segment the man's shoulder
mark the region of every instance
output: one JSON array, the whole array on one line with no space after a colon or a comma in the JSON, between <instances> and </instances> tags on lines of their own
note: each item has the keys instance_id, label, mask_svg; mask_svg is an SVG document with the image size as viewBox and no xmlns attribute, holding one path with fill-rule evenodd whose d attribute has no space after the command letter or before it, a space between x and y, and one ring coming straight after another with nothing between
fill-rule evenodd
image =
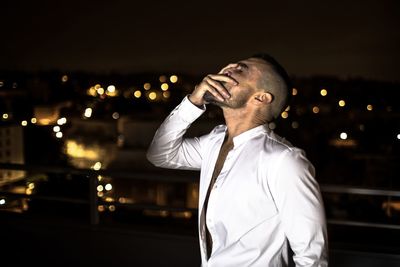
<instances>
[{"instance_id":1,"label":"man's shoulder","mask_svg":"<svg viewBox=\"0 0 400 267\"><path fill-rule=\"evenodd\" d=\"M291 142L272 131L265 133L262 146L263 146L262 152L264 156L269 158L269 160L278 160L283 157L296 158L301 155L305 157L305 151L302 149L292 144Z\"/></svg>"},{"instance_id":2,"label":"man's shoulder","mask_svg":"<svg viewBox=\"0 0 400 267\"><path fill-rule=\"evenodd\" d=\"M299 149L296 147L290 142L285 138L279 135L272 131L270 131L265 133L263 143L264 141L264 150L268 153L277 153L279 154L283 152L288 152L293 151Z\"/></svg>"}]
</instances>

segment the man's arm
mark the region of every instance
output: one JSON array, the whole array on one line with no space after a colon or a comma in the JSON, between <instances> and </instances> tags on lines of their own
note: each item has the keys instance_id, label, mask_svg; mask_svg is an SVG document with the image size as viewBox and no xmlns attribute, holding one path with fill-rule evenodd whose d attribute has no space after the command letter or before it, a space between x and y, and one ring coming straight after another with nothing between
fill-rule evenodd
<instances>
[{"instance_id":1,"label":"man's arm","mask_svg":"<svg viewBox=\"0 0 400 267\"><path fill-rule=\"evenodd\" d=\"M161 167L179 169L187 169L196 170L200 168L201 164L201 143L200 138L187 138L183 139L183 136L191 124L199 117L203 114L205 110L197 107L190 102L186 96L181 104L176 107L164 121L156 132L152 142L147 152L147 159L157 167Z\"/></svg>"},{"instance_id":2,"label":"man's arm","mask_svg":"<svg viewBox=\"0 0 400 267\"><path fill-rule=\"evenodd\" d=\"M183 135L189 127L205 110L205 106L208 102L204 98L205 93L209 93L214 98L219 101L223 102L225 98L231 97L222 83L237 83L234 79L220 73L207 75L200 84L196 86L192 94L185 98L179 106L175 108L158 129L147 152L147 159L155 165L159 167L196 170L200 168L202 159L201 152L201 148L202 138L187 138L183 139Z\"/></svg>"},{"instance_id":3,"label":"man's arm","mask_svg":"<svg viewBox=\"0 0 400 267\"><path fill-rule=\"evenodd\" d=\"M297 266L327 266L328 255L327 254L328 245L325 214L322 198L318 184L315 178L315 169L305 156L304 152L299 149L284 152L277 161L277 168L273 180L271 188L275 202L277 206L284 230L294 254L293 259Z\"/></svg>"}]
</instances>

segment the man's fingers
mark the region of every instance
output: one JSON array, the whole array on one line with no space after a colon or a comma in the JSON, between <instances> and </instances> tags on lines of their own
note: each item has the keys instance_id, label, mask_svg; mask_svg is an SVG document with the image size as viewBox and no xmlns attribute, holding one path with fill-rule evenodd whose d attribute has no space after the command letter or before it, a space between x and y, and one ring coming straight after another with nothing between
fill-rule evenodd
<instances>
[{"instance_id":1,"label":"man's fingers","mask_svg":"<svg viewBox=\"0 0 400 267\"><path fill-rule=\"evenodd\" d=\"M223 68L222 68L218 74L223 74L224 71L229 68L233 68L237 67L237 63L232 63L230 64L229 64Z\"/></svg>"},{"instance_id":2,"label":"man's fingers","mask_svg":"<svg viewBox=\"0 0 400 267\"><path fill-rule=\"evenodd\" d=\"M206 81L205 81L207 84L207 89L208 89L207 91L211 93L216 99L222 102L224 102L225 99L224 98L218 90L209 83Z\"/></svg>"},{"instance_id":3,"label":"man's fingers","mask_svg":"<svg viewBox=\"0 0 400 267\"><path fill-rule=\"evenodd\" d=\"M236 84L237 86L238 82L235 79L229 76L221 74L210 74L206 77L208 77L214 80L226 82Z\"/></svg>"},{"instance_id":4,"label":"man's fingers","mask_svg":"<svg viewBox=\"0 0 400 267\"><path fill-rule=\"evenodd\" d=\"M227 90L221 83L221 82L214 80L209 77L207 77L206 80L207 83L215 89L217 90L220 95L224 98L229 98L230 96L229 92Z\"/></svg>"}]
</instances>

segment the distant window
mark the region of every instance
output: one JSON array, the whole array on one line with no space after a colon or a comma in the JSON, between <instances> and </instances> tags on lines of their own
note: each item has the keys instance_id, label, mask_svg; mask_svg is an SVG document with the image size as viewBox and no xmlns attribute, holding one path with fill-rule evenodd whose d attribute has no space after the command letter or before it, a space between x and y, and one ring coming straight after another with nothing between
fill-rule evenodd
<instances>
[{"instance_id":1,"label":"distant window","mask_svg":"<svg viewBox=\"0 0 400 267\"><path fill-rule=\"evenodd\" d=\"M10 157L11 155L10 149L9 151L8 148L5 152L6 157Z\"/></svg>"},{"instance_id":2,"label":"distant window","mask_svg":"<svg viewBox=\"0 0 400 267\"><path fill-rule=\"evenodd\" d=\"M7 145L5 146L10 146L11 142L9 138L7 138L5 144Z\"/></svg>"},{"instance_id":3,"label":"distant window","mask_svg":"<svg viewBox=\"0 0 400 267\"><path fill-rule=\"evenodd\" d=\"M8 128L5 129L5 134L9 136L10 134L10 129Z\"/></svg>"}]
</instances>

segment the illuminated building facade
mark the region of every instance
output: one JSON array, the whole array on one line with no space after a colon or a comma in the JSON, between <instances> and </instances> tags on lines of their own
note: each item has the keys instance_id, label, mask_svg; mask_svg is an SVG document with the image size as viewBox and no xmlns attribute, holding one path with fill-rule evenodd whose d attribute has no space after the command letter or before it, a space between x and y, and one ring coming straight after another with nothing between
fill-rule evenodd
<instances>
[{"instance_id":1,"label":"illuminated building facade","mask_svg":"<svg viewBox=\"0 0 400 267\"><path fill-rule=\"evenodd\" d=\"M23 135L23 130L21 126L0 126L0 163L7 163L24 164ZM25 172L16 170L4 170L0 169L0 185L16 181L25 177Z\"/></svg>"}]
</instances>

